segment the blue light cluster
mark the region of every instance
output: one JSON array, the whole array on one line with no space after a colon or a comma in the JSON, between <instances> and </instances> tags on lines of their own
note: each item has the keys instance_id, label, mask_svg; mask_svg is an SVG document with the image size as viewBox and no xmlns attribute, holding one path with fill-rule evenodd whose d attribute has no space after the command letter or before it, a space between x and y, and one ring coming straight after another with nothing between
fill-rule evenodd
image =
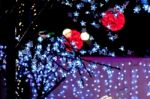
<instances>
[{"instance_id":1,"label":"blue light cluster","mask_svg":"<svg viewBox=\"0 0 150 99\"><path fill-rule=\"evenodd\" d=\"M29 41L22 50L19 50L18 55L18 59L16 59L17 70L16 75L16 79L18 83L18 90L15 91L19 98L19 92L21 88L20 85L22 78L25 78L25 81L30 84L33 93L32 98L41 97L46 97L45 94L50 94L54 87L55 87L64 79L69 75L72 74L74 79L80 78L77 82L79 86L79 87L83 88L84 82L88 80L89 79L85 76L85 73L87 73L91 76L94 72L94 71L97 67L96 63L87 61L82 59L79 55L85 53L87 52L83 50L82 49L78 55L74 47L72 47L72 51L68 51L66 50L66 46L64 42L68 42L67 41L64 37L57 37L47 36L47 38L38 37L36 45L33 41ZM94 43L91 51L87 51L90 53L94 53L98 51L100 51L100 46L96 43ZM78 73L79 77L78 77L74 74ZM20 92L23 93L23 90ZM105 49L102 50L105 51Z\"/></svg>"},{"instance_id":2,"label":"blue light cluster","mask_svg":"<svg viewBox=\"0 0 150 99\"><path fill-rule=\"evenodd\" d=\"M7 46L3 45L0 44L0 75L1 79L0 77L1 82L0 83L4 84L6 87L6 77L5 73L6 73L7 59L6 60L7 56L6 52ZM2 83L2 81L3 81L3 82Z\"/></svg>"},{"instance_id":3,"label":"blue light cluster","mask_svg":"<svg viewBox=\"0 0 150 99\"><path fill-rule=\"evenodd\" d=\"M140 0L140 1L142 5L142 8L141 5L136 5L134 9L133 8L134 12L134 13L138 13L142 10L140 9L144 9L145 12L150 13L150 6L148 0Z\"/></svg>"},{"instance_id":4,"label":"blue light cluster","mask_svg":"<svg viewBox=\"0 0 150 99\"><path fill-rule=\"evenodd\" d=\"M79 2L72 0L61 0L60 2L65 5L67 6L74 7L74 5L76 9L79 10L80 10L86 6L86 4L92 4L90 6L90 10L95 12L99 7L99 6L102 7L106 4L109 3L110 0L101 1L101 2L94 0L81 0L81 2ZM137 7L139 3L137 2L139 2L143 5L143 9L147 12L149 13L150 12L149 9L150 11L149 2L148 0L138 0L136 1L135 2L135 3ZM123 5L120 10L122 9L123 12L124 7L125 9L127 5L125 4L127 3L131 3L130 2L129 0L124 0L126 3L124 4ZM76 17L79 16L80 13L76 11L78 14L75 14ZM136 6L137 9L136 10L139 10L140 9L140 5L138 9ZM90 13L90 11L86 11L89 13ZM135 8L133 9L134 11L135 12ZM118 6L117 4L116 6Z\"/></svg>"},{"instance_id":5,"label":"blue light cluster","mask_svg":"<svg viewBox=\"0 0 150 99\"><path fill-rule=\"evenodd\" d=\"M139 90L139 84L143 80L146 82L142 83L143 87L140 89L144 90L143 96L149 98L150 96L150 84L149 80L150 68L150 62L139 61L136 63L130 61L128 62L119 62L115 64L110 62L102 62L103 64L107 64L107 66L99 66L97 62L90 61L85 59L83 59L79 56L74 51L70 52L66 51L65 46L63 43L65 39L62 37L49 37L41 41L37 41L37 43L30 41L26 44L24 48L18 52L18 59L16 59L16 78L17 84L16 93L19 97L20 93L24 93L24 86L20 87L21 82L25 81L30 85L32 92L32 98L34 99L38 97L55 99L58 98L68 98L68 89L71 94L69 96L76 98L90 98L95 97L95 99L98 99L105 95L110 96L114 98L121 99L128 99L129 96L132 99L138 99L140 94L141 90ZM4 53L7 46L0 46L1 55L6 57ZM59 88L51 91L58 83L58 82L62 82ZM119 70L108 68L112 65L121 69ZM94 46L97 48L101 47L95 43ZM58 50L57 49L61 50L61 54ZM5 59L2 56L1 59ZM129 79L129 74L131 75ZM57 90L60 88L62 90ZM142 77L140 76L142 73ZM66 80L61 80L64 79Z\"/></svg>"},{"instance_id":6,"label":"blue light cluster","mask_svg":"<svg viewBox=\"0 0 150 99\"><path fill-rule=\"evenodd\" d=\"M6 57L7 57L6 53L6 49L7 47L3 45L0 45L0 72L2 70L6 70Z\"/></svg>"},{"instance_id":7,"label":"blue light cluster","mask_svg":"<svg viewBox=\"0 0 150 99\"><path fill-rule=\"evenodd\" d=\"M143 8L146 12L150 13L150 6L148 0L141 0L142 6L143 4Z\"/></svg>"}]
</instances>

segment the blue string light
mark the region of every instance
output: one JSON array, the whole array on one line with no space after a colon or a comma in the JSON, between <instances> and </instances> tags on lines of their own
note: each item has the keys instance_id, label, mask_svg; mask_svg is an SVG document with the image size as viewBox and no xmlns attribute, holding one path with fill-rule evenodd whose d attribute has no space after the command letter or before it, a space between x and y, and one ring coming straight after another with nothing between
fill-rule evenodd
<instances>
[{"instance_id":1,"label":"blue string light","mask_svg":"<svg viewBox=\"0 0 150 99\"><path fill-rule=\"evenodd\" d=\"M80 77L80 80L77 81L79 86L79 87L83 88L84 79L86 81L89 79L86 77L82 75L86 72L90 74L91 74L95 71L92 70L97 68L96 64L93 63L87 67L85 67L85 65L83 61L80 56L76 55L75 56L76 52L72 51L70 52L66 51L64 42L66 42L66 41L64 37L48 37L44 39L42 37L38 37L37 41L39 42L35 45L33 45L33 41L29 41L22 50L19 50L18 54L18 58L16 61L17 66L16 79L19 84L18 86L18 90L16 90L16 92L19 98L19 91L21 88L19 87L22 77L25 77L27 82L29 83L32 89L32 93L33 93L32 97L34 98L39 97L39 90L41 92L40 97L46 97L44 95L51 91L57 84L60 81L64 78L66 78L68 75L73 74L73 76L76 80L77 76L76 77L75 73L79 73ZM96 51L91 50L90 53L94 53L100 50L100 46L96 43L95 43L92 49L95 49ZM85 50L81 50L80 53L83 54L87 52ZM46 45L43 45L43 41L47 41ZM62 90L60 94L62 94L65 92L63 91ZM43 88L42 92L40 89L42 88L40 87L44 87ZM76 49L76 47L74 48L73 46L73 49ZM71 45L74 46L74 44ZM72 43L74 42L69 42Z\"/></svg>"},{"instance_id":2,"label":"blue string light","mask_svg":"<svg viewBox=\"0 0 150 99\"><path fill-rule=\"evenodd\" d=\"M7 47L3 45L0 45L0 71L3 70L5 71L6 69L6 63L7 65L6 57L7 57L6 53L6 49Z\"/></svg>"}]
</instances>

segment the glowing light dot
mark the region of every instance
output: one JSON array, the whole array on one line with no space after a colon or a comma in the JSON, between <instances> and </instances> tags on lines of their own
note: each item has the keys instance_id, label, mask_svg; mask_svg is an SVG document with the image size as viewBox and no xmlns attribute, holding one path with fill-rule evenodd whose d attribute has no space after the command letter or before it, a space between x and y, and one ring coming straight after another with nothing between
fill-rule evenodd
<instances>
[{"instance_id":1,"label":"glowing light dot","mask_svg":"<svg viewBox=\"0 0 150 99\"><path fill-rule=\"evenodd\" d=\"M90 36L87 32L82 32L81 35L80 35L82 40L85 41L89 40Z\"/></svg>"},{"instance_id":2,"label":"glowing light dot","mask_svg":"<svg viewBox=\"0 0 150 99\"><path fill-rule=\"evenodd\" d=\"M65 29L64 29L62 34L67 38L71 37L71 29L67 29L69 28Z\"/></svg>"}]
</instances>

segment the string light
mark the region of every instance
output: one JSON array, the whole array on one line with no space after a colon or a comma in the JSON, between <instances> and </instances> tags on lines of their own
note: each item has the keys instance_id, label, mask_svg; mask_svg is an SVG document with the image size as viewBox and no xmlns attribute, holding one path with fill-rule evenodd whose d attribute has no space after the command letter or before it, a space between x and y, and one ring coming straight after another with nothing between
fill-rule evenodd
<instances>
[{"instance_id":1,"label":"string light","mask_svg":"<svg viewBox=\"0 0 150 99\"><path fill-rule=\"evenodd\" d=\"M25 6L24 2L19 2L18 5L18 10L17 8L18 14L18 19L17 24L19 25L16 26L15 37L17 38L14 38L18 41L19 41L21 36L24 31L23 28L24 30L24 22L22 18L24 16L25 10Z\"/></svg>"}]
</instances>

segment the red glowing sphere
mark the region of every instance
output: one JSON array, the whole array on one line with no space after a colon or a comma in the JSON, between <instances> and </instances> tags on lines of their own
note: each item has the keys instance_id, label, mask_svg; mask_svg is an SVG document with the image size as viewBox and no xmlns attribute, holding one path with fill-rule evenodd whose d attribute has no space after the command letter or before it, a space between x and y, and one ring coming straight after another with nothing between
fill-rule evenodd
<instances>
[{"instance_id":1,"label":"red glowing sphere","mask_svg":"<svg viewBox=\"0 0 150 99\"><path fill-rule=\"evenodd\" d=\"M76 30L71 30L71 36L66 38L67 39L69 43L74 42L76 47L77 47L77 50L80 50L81 49L83 45L83 41L80 36L80 32L79 32ZM65 44L71 48L71 45L67 43ZM68 49L68 48L66 49L70 51L72 49Z\"/></svg>"},{"instance_id":2,"label":"red glowing sphere","mask_svg":"<svg viewBox=\"0 0 150 99\"><path fill-rule=\"evenodd\" d=\"M120 11L116 10L116 11L107 10L109 11L106 11L104 16L102 17L101 21L103 25L104 26L111 30L112 31L116 31L121 30L124 26L125 22L125 18L124 14Z\"/></svg>"}]
</instances>

